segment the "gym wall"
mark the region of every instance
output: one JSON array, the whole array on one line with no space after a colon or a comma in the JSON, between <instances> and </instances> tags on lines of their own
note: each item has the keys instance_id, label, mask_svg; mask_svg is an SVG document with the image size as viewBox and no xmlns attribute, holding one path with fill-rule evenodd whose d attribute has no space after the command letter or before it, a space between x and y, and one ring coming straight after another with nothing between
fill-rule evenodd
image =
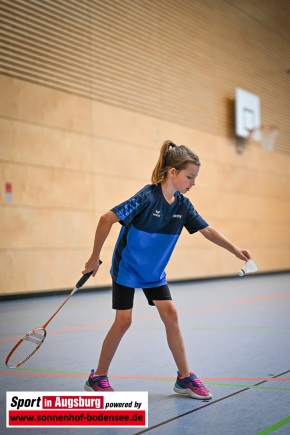
<instances>
[{"instance_id":1,"label":"gym wall","mask_svg":"<svg viewBox=\"0 0 290 435\"><path fill-rule=\"evenodd\" d=\"M290 269L290 120L289 87L290 5L288 0L273 1L227 0L106 0L29 0L2 0L0 7L2 20L0 83L1 244L0 251L1 285L0 294L5 295L66 289L71 288L79 277L92 250L95 228L102 213L131 196L150 181L151 173L157 160L162 142L166 139L189 146L200 156L202 164L196 186L188 196L200 214L239 246L250 249L261 273ZM189 236L184 230L166 272L170 281L235 275L242 263L231 254L205 240L201 234ZM262 124L278 125L280 131L274 152L266 152L255 142L246 143L242 153L238 153L234 130L234 96L237 86L260 96ZM102 250L103 264L96 278L88 282L87 286L101 287L110 285L110 262L119 227L116 223Z\"/></svg>"}]
</instances>

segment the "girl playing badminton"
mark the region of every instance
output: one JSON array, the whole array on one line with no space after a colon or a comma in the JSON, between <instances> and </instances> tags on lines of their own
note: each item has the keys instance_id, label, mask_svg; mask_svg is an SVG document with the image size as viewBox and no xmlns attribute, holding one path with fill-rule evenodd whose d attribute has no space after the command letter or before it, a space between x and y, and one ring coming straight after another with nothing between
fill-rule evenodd
<instances>
[{"instance_id":1,"label":"girl playing badminton","mask_svg":"<svg viewBox=\"0 0 290 435\"><path fill-rule=\"evenodd\" d=\"M113 208L100 218L96 231L92 255L86 264L83 273L93 272L94 277L99 267L100 252L113 224L119 222L122 226L114 251L111 269L113 307L116 311L115 320L103 343L97 369L92 371L84 387L88 391L114 391L108 380L108 370L122 337L131 325L133 303L135 288L142 288L149 304L156 307L165 326L168 344L178 369L178 374L174 389L177 393L186 394L195 399L211 399L212 395L191 370L188 362L175 308L166 279L165 269L184 226L191 235L198 231L208 240L228 250L238 258L245 261L251 258L249 250L238 248L216 229L210 226L197 212L189 200L184 196L194 185L200 169L199 157L184 145L177 146L168 139L162 145L159 158L152 175L152 184L146 186L128 200Z\"/></svg>"}]
</instances>

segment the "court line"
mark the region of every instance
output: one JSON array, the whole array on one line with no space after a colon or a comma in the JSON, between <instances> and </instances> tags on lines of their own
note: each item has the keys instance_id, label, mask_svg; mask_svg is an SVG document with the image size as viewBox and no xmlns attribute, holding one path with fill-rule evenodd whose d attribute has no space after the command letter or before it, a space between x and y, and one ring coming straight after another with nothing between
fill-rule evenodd
<instances>
[{"instance_id":1,"label":"court line","mask_svg":"<svg viewBox=\"0 0 290 435\"><path fill-rule=\"evenodd\" d=\"M239 305L255 303L259 302L285 298L290 297L290 292L284 292L282 293L274 294L255 297L251 298L241 299L235 300L231 302L220 303L210 304L202 306L197 306L186 308L179 308L179 314L184 315L196 311L196 312L205 311L210 311L223 308L227 308ZM87 325L83 325L60 329L56 330L48 331L48 335L61 333L65 332L69 332L78 331L86 329L91 329L106 326L111 326L112 321L107 321L94 324ZM143 315L134 317L134 321L147 320L153 318L159 318L159 314L155 312L149 315ZM21 336L15 336L13 337L8 337L0 339L0 343L8 342L13 341L17 341L23 337Z\"/></svg>"},{"instance_id":2,"label":"court line","mask_svg":"<svg viewBox=\"0 0 290 435\"><path fill-rule=\"evenodd\" d=\"M227 384L216 382L206 382L206 385L222 386L229 387L236 387L244 388L246 387L250 389L262 389L269 390L290 391L290 388L284 387L272 387L256 385L250 386L251 385L233 384Z\"/></svg>"},{"instance_id":3,"label":"court line","mask_svg":"<svg viewBox=\"0 0 290 435\"><path fill-rule=\"evenodd\" d=\"M290 387L263 387L256 385L247 385L223 383L218 382L224 380L238 381L261 380L264 382L275 380L281 381L282 380L290 380L290 378L281 378L283 379L275 378L200 378L207 384L217 386L240 388L256 389L257 388L271 390L290 391ZM22 371L6 371L0 372L0 375L16 375L32 377L60 377L85 378L87 375L87 373L81 372L68 372L50 371L48 374L46 370L31 369L22 369ZM175 378L152 376L118 376L110 375L110 379L133 379L158 381L173 382L175 381ZM37 370L41 373L34 373L28 371Z\"/></svg>"},{"instance_id":4,"label":"court line","mask_svg":"<svg viewBox=\"0 0 290 435\"><path fill-rule=\"evenodd\" d=\"M44 372L48 375L63 375L75 377L82 376L86 376L88 372L72 372L57 370L49 370L49 374L47 370L48 369L30 368L21 367L20 369L13 369L9 371L0 372L0 374L11 374L15 375L20 374L24 374L27 372ZM214 381L278 381L282 380L275 377L202 377L201 380L205 382ZM110 378L119 379L131 379L150 380L171 381L169 382L177 380L173 377L155 376L139 375L110 375ZM0 370L3 369L7 370L7 366L0 366ZM281 379L284 381L290 381L290 377ZM38 376L38 373L32 373L31 376Z\"/></svg>"},{"instance_id":5,"label":"court line","mask_svg":"<svg viewBox=\"0 0 290 435\"><path fill-rule=\"evenodd\" d=\"M290 292L283 292L281 293L273 294L253 297L251 298L240 299L234 300L230 302L220 303L211 304L203 306L197 306L180 309L179 310L181 314L186 314L195 311L199 312L200 311L207 311L212 309L227 308L238 305L250 304L265 301L280 299L286 298L290 297Z\"/></svg>"},{"instance_id":6,"label":"court line","mask_svg":"<svg viewBox=\"0 0 290 435\"><path fill-rule=\"evenodd\" d=\"M112 321L105 321L107 322L102 322L94 324L84 325L80 325L72 327L64 328L56 330L48 331L47 332L48 335L58 334L60 333L67 332L80 331L86 329L90 329L97 328L105 326L110 326L112 325ZM0 339L0 343L1 342L19 341L23 336L15 336L13 337L9 337Z\"/></svg>"},{"instance_id":7,"label":"court line","mask_svg":"<svg viewBox=\"0 0 290 435\"><path fill-rule=\"evenodd\" d=\"M289 416L285 418L263 430L257 433L256 435L268 435L272 433L278 429L279 429L285 425L289 423L290 423L290 416Z\"/></svg>"},{"instance_id":8,"label":"court line","mask_svg":"<svg viewBox=\"0 0 290 435\"><path fill-rule=\"evenodd\" d=\"M234 396L249 390L251 388L247 387L233 393L225 396L221 398L208 403L192 410L179 415L151 427L136 433L133 435L140 435L165 425L173 421L178 420L178 419L191 414L207 407L215 405L215 404ZM286 374L290 373L290 370L287 371L274 376L274 378L277 378ZM263 381L254 385L254 387L256 387L268 381Z\"/></svg>"}]
</instances>

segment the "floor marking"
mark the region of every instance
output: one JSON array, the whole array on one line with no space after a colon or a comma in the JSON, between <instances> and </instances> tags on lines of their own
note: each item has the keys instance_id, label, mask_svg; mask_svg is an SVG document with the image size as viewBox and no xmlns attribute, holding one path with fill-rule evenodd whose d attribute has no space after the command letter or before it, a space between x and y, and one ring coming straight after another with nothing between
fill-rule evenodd
<instances>
[{"instance_id":1,"label":"floor marking","mask_svg":"<svg viewBox=\"0 0 290 435\"><path fill-rule=\"evenodd\" d=\"M273 300L286 298L290 297L290 292L284 292L282 293L274 294L252 297L253 298L240 299L229 302L211 304L203 306L198 306L190 307L182 309L179 310L181 314L186 314L190 313L194 311L200 312L201 311L209 311L213 309L226 308L228 308L237 305L249 304L258 302L259 303L263 301Z\"/></svg>"},{"instance_id":2,"label":"floor marking","mask_svg":"<svg viewBox=\"0 0 290 435\"><path fill-rule=\"evenodd\" d=\"M206 384L223 387L243 388L252 389L264 389L271 390L290 391L290 387L277 387L259 386L259 384L251 386L252 385L231 384L219 382L224 380L235 381L241 381L259 380L263 382L274 381L280 381L290 380L290 378L221 378L199 378ZM17 371L4 371L0 372L0 375L14 375L33 377L60 377L85 378L88 374L84 372L73 372L51 371L47 372L47 370L39 369L21 368L23 369L17 369ZM169 382L174 382L175 378L168 377L148 376L142 376L110 375L110 379L133 379ZM0 370L5 367L0 366ZM37 371L40 373L35 373Z\"/></svg>"},{"instance_id":3,"label":"floor marking","mask_svg":"<svg viewBox=\"0 0 290 435\"><path fill-rule=\"evenodd\" d=\"M206 404L192 410L184 413L172 418L139 432L137 432L133 435L140 435L165 425L173 421L178 420L178 419L191 414L207 407L212 406L224 400L249 390L248 386L234 393L228 395L216 400L206 403ZM287 371L274 376L276 378L277 378L286 374L290 373L290 370ZM256 387L268 381L263 381L254 385L254 387Z\"/></svg>"},{"instance_id":4,"label":"floor marking","mask_svg":"<svg viewBox=\"0 0 290 435\"><path fill-rule=\"evenodd\" d=\"M216 381L282 381L290 381L290 377L282 378L282 379L272 376L270 377L201 377L200 379L205 382ZM16 375L22 373L29 372L44 372L50 374L63 374L69 376L74 376L78 375L82 376L86 376L88 372L72 372L57 370L51 370L36 368L28 368L22 367L17 369L12 369L12 371L0 372L0 374L12 374ZM119 379L137 379L150 380L171 381L175 381L175 377L154 376L138 375L110 375L111 378ZM7 366L0 366L0 370L3 369L7 370Z\"/></svg>"},{"instance_id":5,"label":"floor marking","mask_svg":"<svg viewBox=\"0 0 290 435\"><path fill-rule=\"evenodd\" d=\"M201 311L210 311L222 308L228 308L232 306L248 304L276 299L280 299L290 297L290 292L284 292L282 293L259 296L245 299L241 299L235 300L231 302L222 303L218 303L201 306L197 306L186 308L179 308L180 315L184 315L192 313L194 311L200 312ZM90 329L97 328L105 326L111 326L113 320L111 321L101 322L96 324L84 325L60 329L56 330L48 331L48 335L53 334L58 334L64 332L71 332L86 329ZM142 315L134 317L134 321L147 320L153 318L159 318L159 314L155 312L149 315ZM13 337L9 337L0 339L0 342L18 341L23 336L17 336Z\"/></svg>"},{"instance_id":6,"label":"floor marking","mask_svg":"<svg viewBox=\"0 0 290 435\"><path fill-rule=\"evenodd\" d=\"M106 326L110 326L112 325L112 321L105 321L107 322L96 323L98 324L81 325L72 327L64 328L57 330L47 331L47 334L50 335L57 334L65 332L69 332L78 331L86 329L90 329L99 328ZM19 341L23 336L15 336L13 337L9 337L0 339L0 343L1 342Z\"/></svg>"},{"instance_id":7,"label":"floor marking","mask_svg":"<svg viewBox=\"0 0 290 435\"><path fill-rule=\"evenodd\" d=\"M272 433L278 429L279 429L285 425L289 423L290 423L290 416L289 416L285 418L263 430L257 433L256 435L268 435Z\"/></svg>"},{"instance_id":8,"label":"floor marking","mask_svg":"<svg viewBox=\"0 0 290 435\"><path fill-rule=\"evenodd\" d=\"M238 384L226 384L215 382L206 382L206 385L222 386L229 387L237 387L242 388L246 387L249 389L257 389L276 390L281 390L290 391L290 388L284 387L275 387L261 386L253 385L253 386Z\"/></svg>"}]
</instances>

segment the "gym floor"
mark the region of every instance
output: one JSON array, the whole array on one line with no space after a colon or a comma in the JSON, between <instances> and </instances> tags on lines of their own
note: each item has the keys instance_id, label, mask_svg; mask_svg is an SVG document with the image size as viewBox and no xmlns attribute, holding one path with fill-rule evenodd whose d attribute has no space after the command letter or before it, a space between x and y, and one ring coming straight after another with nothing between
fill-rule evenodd
<instances>
[{"instance_id":1,"label":"gym floor","mask_svg":"<svg viewBox=\"0 0 290 435\"><path fill-rule=\"evenodd\" d=\"M176 367L167 345L164 328L156 309L149 306L141 289L136 292L132 326L123 339L112 363L109 375L111 384L116 391L148 391L149 409L149 424L147 429L125 428L85 428L85 434L131 434L169 435L174 433L205 435L243 435L290 434L290 273L282 273L200 281L170 285L172 296L179 313L179 319L192 369L214 395L212 401L201 401L178 395L173 390L176 374ZM36 433L34 429L5 429L6 391L81 391L91 368L95 368L103 340L114 318L114 312L111 308L111 291L101 291L87 293L80 290L68 302L48 326L48 336L43 346L34 356L18 369L8 369L5 365L6 356L17 341L25 332L44 323L65 299L64 295L1 302L0 372L1 404L0 428L2 434ZM79 434L80 428L54 428L35 429L42 435L51 434Z\"/></svg>"}]
</instances>

